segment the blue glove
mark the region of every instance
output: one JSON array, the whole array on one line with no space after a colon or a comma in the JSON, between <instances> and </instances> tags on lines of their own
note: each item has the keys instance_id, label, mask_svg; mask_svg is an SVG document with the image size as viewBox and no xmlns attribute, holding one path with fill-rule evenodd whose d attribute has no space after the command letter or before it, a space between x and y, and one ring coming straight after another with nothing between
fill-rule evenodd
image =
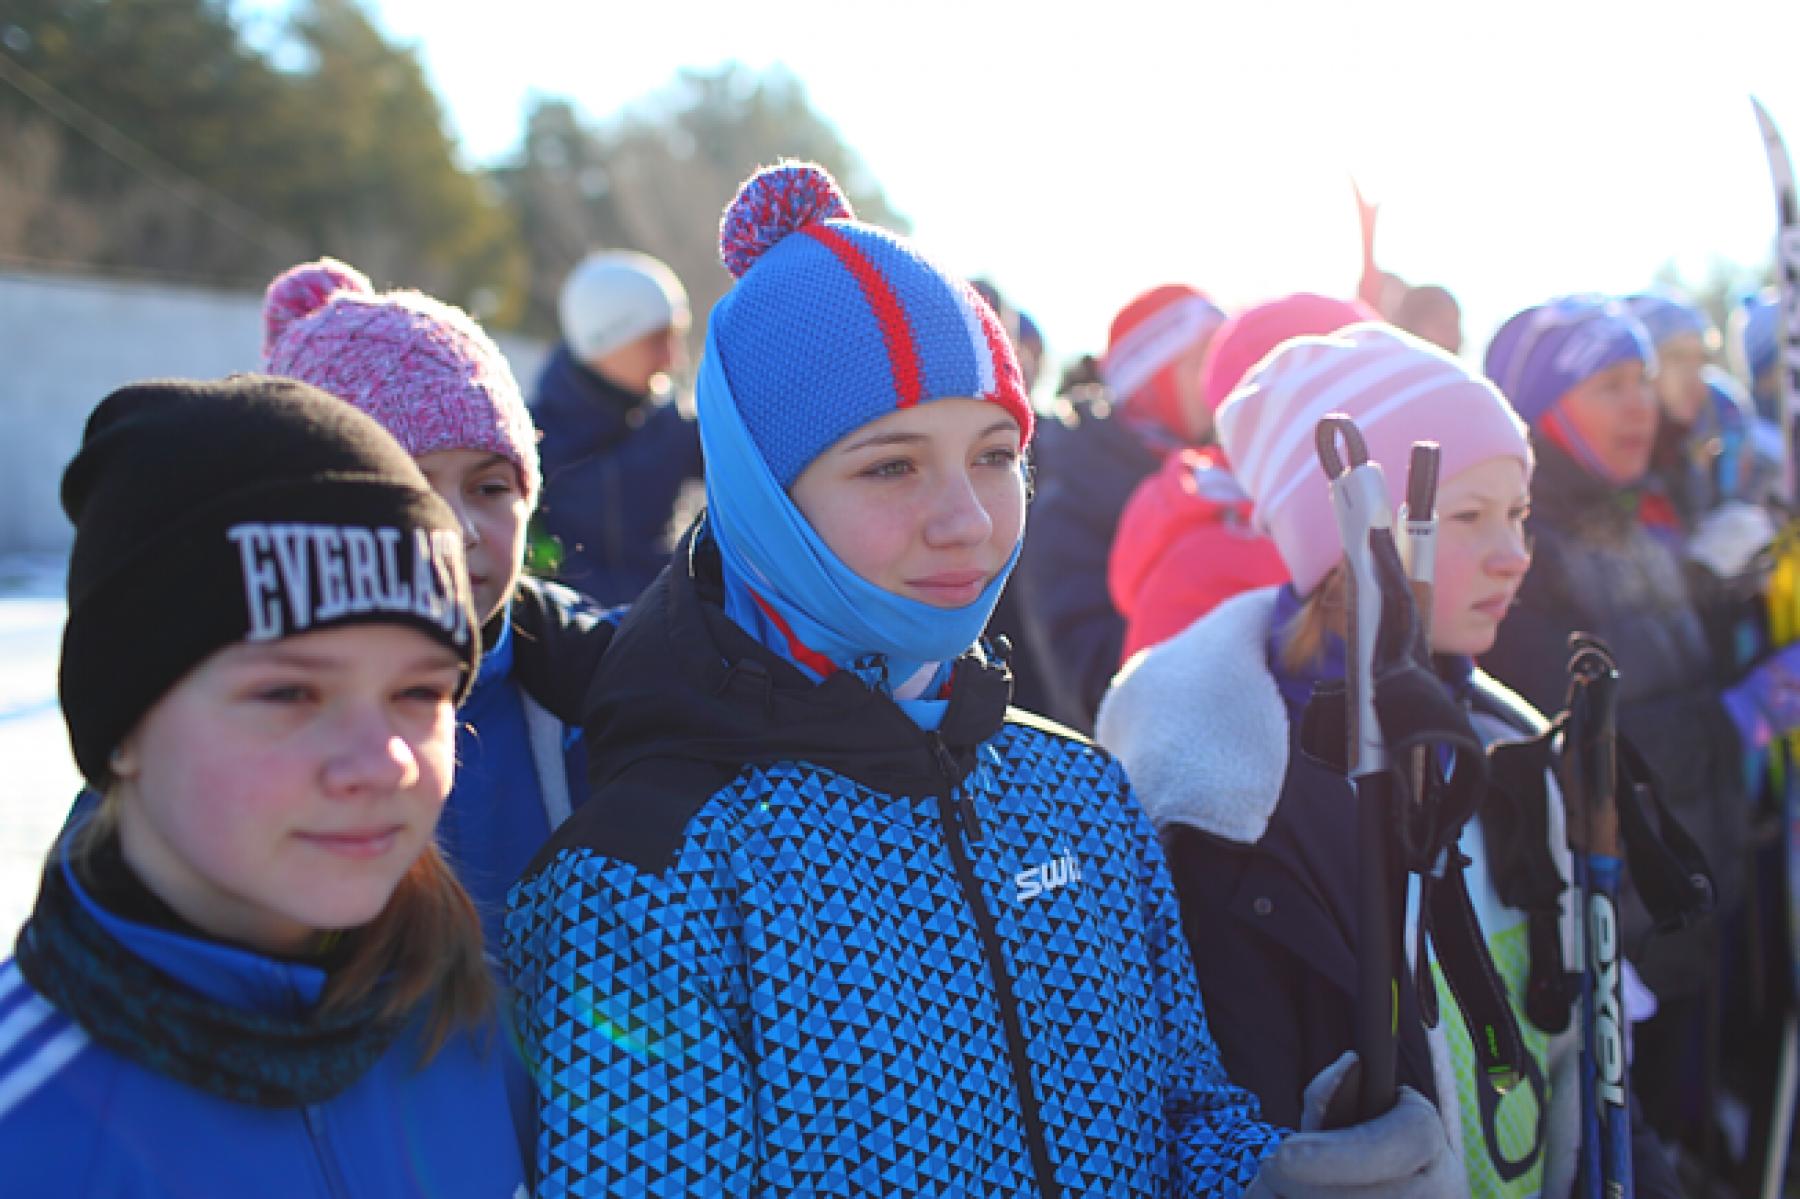
<instances>
[{"instance_id":1,"label":"blue glove","mask_svg":"<svg viewBox=\"0 0 1800 1199\"><path fill-rule=\"evenodd\" d=\"M1764 753L1775 739L1800 727L1800 642L1786 647L1760 665L1740 682L1723 693L1722 700L1736 727L1746 751Z\"/></svg>"},{"instance_id":2,"label":"blue glove","mask_svg":"<svg viewBox=\"0 0 1800 1199\"><path fill-rule=\"evenodd\" d=\"M1461 1163L1450 1153L1445 1126L1433 1105L1410 1087L1400 1086L1396 1106L1380 1118L1345 1129L1320 1132L1323 1114L1357 1056L1351 1051L1318 1075L1304 1093L1301 1131L1289 1137L1264 1164L1244 1199L1466 1199L1470 1191Z\"/></svg>"}]
</instances>

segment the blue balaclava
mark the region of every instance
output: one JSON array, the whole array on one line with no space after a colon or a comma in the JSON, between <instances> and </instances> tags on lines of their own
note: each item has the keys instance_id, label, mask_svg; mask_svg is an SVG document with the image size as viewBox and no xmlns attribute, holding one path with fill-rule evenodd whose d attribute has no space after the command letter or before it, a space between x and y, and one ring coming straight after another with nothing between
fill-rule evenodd
<instances>
[{"instance_id":1,"label":"blue balaclava","mask_svg":"<svg viewBox=\"0 0 1800 1199\"><path fill-rule=\"evenodd\" d=\"M764 169L745 184L728 210L721 231L721 257L739 282L712 311L697 388L698 417L705 459L708 526L722 557L726 612L734 621L817 680L847 668L896 699L921 727L937 727L950 663L979 638L1019 551L976 601L960 609L943 609L892 594L857 576L827 547L789 498L788 490L819 454L858 428L898 409L949 397L986 399L1017 418L1025 441L1034 423L1017 363L999 320L968 284L932 262L902 237L857 221L829 173L808 163Z\"/></svg>"}]
</instances>

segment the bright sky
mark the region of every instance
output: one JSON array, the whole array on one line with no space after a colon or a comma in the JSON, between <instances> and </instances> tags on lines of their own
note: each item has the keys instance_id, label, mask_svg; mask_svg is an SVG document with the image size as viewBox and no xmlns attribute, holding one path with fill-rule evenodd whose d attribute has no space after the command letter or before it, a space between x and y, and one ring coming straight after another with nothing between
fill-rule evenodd
<instances>
[{"instance_id":1,"label":"bright sky","mask_svg":"<svg viewBox=\"0 0 1800 1199\"><path fill-rule=\"evenodd\" d=\"M1059 356L1102 348L1111 314L1136 292L1163 281L1191 281L1232 306L1297 289L1349 295L1360 266L1350 170L1381 200L1380 262L1413 282L1443 282L1463 300L1470 354L1516 309L1561 291L1640 289L1667 259L1698 281L1714 257L1760 264L1772 243L1774 212L1764 155L1747 95L1759 95L1800 155L1800 3L1795 0L1366 0L1197 2L916 0L888 5L559 0L371 0L386 31L416 45L470 157L488 162L515 147L530 93L564 94L597 119L666 84L681 66L785 63L914 225L914 237L957 270L990 277L1041 324Z\"/></svg>"}]
</instances>

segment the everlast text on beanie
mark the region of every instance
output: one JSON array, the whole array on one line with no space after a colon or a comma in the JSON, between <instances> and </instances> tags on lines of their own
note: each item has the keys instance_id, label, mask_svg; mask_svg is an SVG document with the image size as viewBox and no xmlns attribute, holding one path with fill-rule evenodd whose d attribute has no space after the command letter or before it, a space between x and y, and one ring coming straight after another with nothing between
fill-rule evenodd
<instances>
[{"instance_id":1,"label":"everlast text on beanie","mask_svg":"<svg viewBox=\"0 0 1800 1199\"><path fill-rule=\"evenodd\" d=\"M68 577L69 614L60 663L60 694L76 761L90 784L107 785L109 755L149 709L193 667L222 647L356 624L390 622L417 629L452 649L466 665L459 701L473 679L480 649L457 524L403 449L372 418L304 383L260 376L237 376L220 382L158 381L130 385L106 397L90 416L81 447L62 478L62 503L76 530Z\"/></svg>"}]
</instances>

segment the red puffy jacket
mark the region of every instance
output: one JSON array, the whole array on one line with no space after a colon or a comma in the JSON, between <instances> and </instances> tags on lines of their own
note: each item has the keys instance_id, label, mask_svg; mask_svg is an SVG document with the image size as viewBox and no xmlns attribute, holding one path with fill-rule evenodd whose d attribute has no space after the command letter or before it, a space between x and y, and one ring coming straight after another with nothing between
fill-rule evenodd
<instances>
[{"instance_id":1,"label":"red puffy jacket","mask_svg":"<svg viewBox=\"0 0 1800 1199\"><path fill-rule=\"evenodd\" d=\"M1287 582L1289 574L1272 541L1254 531L1250 522L1251 502L1231 474L1221 448L1207 447L1171 453L1159 471L1145 479L1131 496L1120 520L1109 562L1109 588L1115 607L1126 617L1127 627L1121 660L1173 636L1224 601L1246 591Z\"/></svg>"}]
</instances>

